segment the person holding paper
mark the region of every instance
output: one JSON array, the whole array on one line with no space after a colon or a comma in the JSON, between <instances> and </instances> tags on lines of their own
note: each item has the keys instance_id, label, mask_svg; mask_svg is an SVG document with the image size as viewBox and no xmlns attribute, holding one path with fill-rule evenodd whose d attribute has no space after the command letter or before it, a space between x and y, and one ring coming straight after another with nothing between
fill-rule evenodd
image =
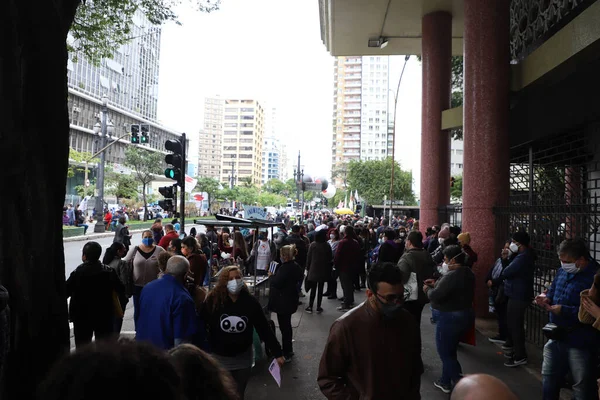
<instances>
[{"instance_id":1,"label":"person holding paper","mask_svg":"<svg viewBox=\"0 0 600 400\"><path fill-rule=\"evenodd\" d=\"M224 368L230 372L237 385L237 389L241 400L245 399L244 394L251 372L253 361L253 331L256 330L260 338L264 342L281 367L284 362L282 348L270 326L259 302L248 290L242 279L241 270L236 266L231 266L223 269L219 275L218 281L213 290L209 293L200 313L208 328L208 337L212 355Z\"/></svg>"}]
</instances>

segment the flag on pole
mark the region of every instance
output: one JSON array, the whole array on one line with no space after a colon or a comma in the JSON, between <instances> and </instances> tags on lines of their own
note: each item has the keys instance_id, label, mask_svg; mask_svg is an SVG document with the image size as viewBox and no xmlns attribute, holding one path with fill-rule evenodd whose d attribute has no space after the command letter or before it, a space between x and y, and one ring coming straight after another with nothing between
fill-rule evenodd
<instances>
[{"instance_id":1,"label":"flag on pole","mask_svg":"<svg viewBox=\"0 0 600 400\"><path fill-rule=\"evenodd\" d=\"M347 193L346 193L344 201L344 208L347 208L348 202L348 198Z\"/></svg>"},{"instance_id":2,"label":"flag on pole","mask_svg":"<svg viewBox=\"0 0 600 400\"><path fill-rule=\"evenodd\" d=\"M185 175L185 191L188 193L192 193L194 190L197 184L198 180L187 175Z\"/></svg>"}]
</instances>

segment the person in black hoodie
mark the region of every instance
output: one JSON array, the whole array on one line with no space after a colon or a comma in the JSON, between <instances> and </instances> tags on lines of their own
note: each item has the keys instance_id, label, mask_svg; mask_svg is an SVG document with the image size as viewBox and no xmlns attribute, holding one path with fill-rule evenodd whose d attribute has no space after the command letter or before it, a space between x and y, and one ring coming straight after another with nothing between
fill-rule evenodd
<instances>
[{"instance_id":1,"label":"person in black hoodie","mask_svg":"<svg viewBox=\"0 0 600 400\"><path fill-rule=\"evenodd\" d=\"M85 244L82 251L82 258L83 264L79 265L71 274L66 283L67 298L71 298L69 309L70 319L73 323L74 327L75 344L77 348L90 343L93 335L95 335L96 340L109 339L113 331L115 312L115 294L117 299L124 296L125 288L114 269L106 266L99 261L102 252L102 248L99 243L91 241Z\"/></svg>"},{"instance_id":2,"label":"person in black hoodie","mask_svg":"<svg viewBox=\"0 0 600 400\"><path fill-rule=\"evenodd\" d=\"M294 354L292 344L292 333L291 316L297 311L299 296L297 289L298 283L301 283L303 279L303 272L299 265L294 261L297 254L297 248L293 245L289 245L281 248L280 255L282 263L276 270L275 274L270 276L270 286L269 309L277 314L278 322L282 337L283 353L286 362L290 362Z\"/></svg>"},{"instance_id":3,"label":"person in black hoodie","mask_svg":"<svg viewBox=\"0 0 600 400\"><path fill-rule=\"evenodd\" d=\"M3 373L7 357L10 347L10 308L8 304L9 298L9 294L7 290L4 286L0 285L0 383L2 382L4 374Z\"/></svg>"},{"instance_id":4,"label":"person in black hoodie","mask_svg":"<svg viewBox=\"0 0 600 400\"><path fill-rule=\"evenodd\" d=\"M402 254L400 251L399 245L393 240L396 238L396 232L392 229L386 229L384 232L385 241L381 245L379 250L378 263L391 262L397 264Z\"/></svg>"},{"instance_id":5,"label":"person in black hoodie","mask_svg":"<svg viewBox=\"0 0 600 400\"><path fill-rule=\"evenodd\" d=\"M236 266L225 267L220 273L217 284L209 294L200 312L208 329L208 336L212 355L224 368L230 372L237 385L238 392L241 400L243 400L246 386L250 377L253 360L253 334L254 328L280 366L285 362L281 347L274 333L271 329L260 304L256 298L251 295L243 281L240 269Z\"/></svg>"}]
</instances>

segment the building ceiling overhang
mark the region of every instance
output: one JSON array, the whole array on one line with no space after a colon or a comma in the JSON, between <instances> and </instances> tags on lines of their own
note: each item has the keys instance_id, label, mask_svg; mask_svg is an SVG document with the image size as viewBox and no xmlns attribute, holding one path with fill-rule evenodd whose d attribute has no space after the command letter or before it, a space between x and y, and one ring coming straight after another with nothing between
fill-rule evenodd
<instances>
[{"instance_id":1,"label":"building ceiling overhang","mask_svg":"<svg viewBox=\"0 0 600 400\"><path fill-rule=\"evenodd\" d=\"M421 55L422 19L424 15L437 11L445 11L451 13L453 17L452 36L452 49L453 55L463 55L463 0L319 0L320 6L321 37L328 51L334 56L389 55ZM373 47L368 46L369 39L376 39L380 37L388 38L388 43L385 48Z\"/></svg>"}]
</instances>

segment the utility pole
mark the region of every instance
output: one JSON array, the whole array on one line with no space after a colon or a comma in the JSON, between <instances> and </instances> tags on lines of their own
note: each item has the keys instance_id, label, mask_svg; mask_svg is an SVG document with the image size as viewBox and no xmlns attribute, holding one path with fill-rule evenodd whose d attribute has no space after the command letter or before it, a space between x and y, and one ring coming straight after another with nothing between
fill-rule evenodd
<instances>
[{"instance_id":1,"label":"utility pole","mask_svg":"<svg viewBox=\"0 0 600 400\"><path fill-rule=\"evenodd\" d=\"M187 169L187 162L186 157L187 147L186 134L183 132L180 139L181 143L182 151L181 172L182 176L181 180L180 203L180 234L183 234L185 231L185 184L186 182L185 177Z\"/></svg>"},{"instance_id":2,"label":"utility pole","mask_svg":"<svg viewBox=\"0 0 600 400\"><path fill-rule=\"evenodd\" d=\"M105 153L103 150L100 154L100 164L98 170L97 182L98 194L96 198L96 206L97 220L94 228L94 232L105 232L104 219L104 193L105 161ZM104 149L108 132L107 131L107 122L108 106L107 108L108 98L103 95L102 100L101 134L100 141L100 147Z\"/></svg>"},{"instance_id":3,"label":"utility pole","mask_svg":"<svg viewBox=\"0 0 600 400\"><path fill-rule=\"evenodd\" d=\"M298 153L297 173L297 175L295 178L297 182L296 189L297 187L297 193L296 198L298 203L300 203L300 186L298 186L302 184L301 172L300 161L300 150Z\"/></svg>"}]
</instances>

